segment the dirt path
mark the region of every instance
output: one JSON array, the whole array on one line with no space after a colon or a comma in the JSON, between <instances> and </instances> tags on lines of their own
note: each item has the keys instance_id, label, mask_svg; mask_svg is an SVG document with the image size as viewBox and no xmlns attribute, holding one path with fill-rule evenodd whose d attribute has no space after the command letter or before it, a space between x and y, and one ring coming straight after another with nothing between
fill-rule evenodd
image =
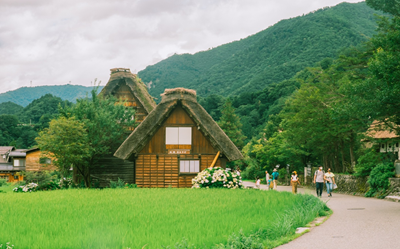
<instances>
[{"instance_id":1,"label":"dirt path","mask_svg":"<svg viewBox=\"0 0 400 249\"><path fill-rule=\"evenodd\" d=\"M323 192L322 198L334 212L328 220L319 226L315 227L309 232L289 243L278 247L280 249L287 249L291 248L298 249L310 249L314 248L333 249L358 249L356 248L369 249L381 248L390 249L400 249L400 241L399 237L400 231L400 203L376 199L340 194L333 194L333 197L328 198L326 192ZM300 188L298 192L316 195L314 190ZM278 186L278 191L291 191L291 187L283 186ZM246 182L245 185L254 187L254 183ZM261 189L266 189L266 185L262 185Z\"/></svg>"}]
</instances>

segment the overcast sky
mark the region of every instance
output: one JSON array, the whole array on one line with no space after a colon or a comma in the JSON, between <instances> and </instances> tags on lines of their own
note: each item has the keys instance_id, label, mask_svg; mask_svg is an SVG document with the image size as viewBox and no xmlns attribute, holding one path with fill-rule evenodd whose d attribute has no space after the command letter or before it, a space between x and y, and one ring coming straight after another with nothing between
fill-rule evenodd
<instances>
[{"instance_id":1,"label":"overcast sky","mask_svg":"<svg viewBox=\"0 0 400 249\"><path fill-rule=\"evenodd\" d=\"M265 29L281 20L301 15L323 7L337 5L342 0L95 0L91 1L77 0L0 0L0 93L27 86L72 84L90 86L95 77L105 85L109 78L111 68L126 67L135 73L176 53L193 53L215 47L232 41L241 39ZM349 0L346 2L361 2L358 0Z\"/></svg>"}]
</instances>

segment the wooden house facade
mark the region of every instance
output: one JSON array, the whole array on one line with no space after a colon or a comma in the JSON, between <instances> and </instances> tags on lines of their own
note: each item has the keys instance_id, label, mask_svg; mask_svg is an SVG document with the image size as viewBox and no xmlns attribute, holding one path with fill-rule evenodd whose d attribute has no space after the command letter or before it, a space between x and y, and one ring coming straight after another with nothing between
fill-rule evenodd
<instances>
[{"instance_id":1,"label":"wooden house facade","mask_svg":"<svg viewBox=\"0 0 400 249\"><path fill-rule=\"evenodd\" d=\"M181 88L167 89L162 96L162 101L132 133L119 148L114 155L119 158L133 162L134 168L134 182L141 187L191 187L193 178L201 171L211 166L219 166L225 168L226 162L241 159L242 155L238 149L207 112L197 103L195 91Z\"/></svg>"},{"instance_id":2,"label":"wooden house facade","mask_svg":"<svg viewBox=\"0 0 400 249\"><path fill-rule=\"evenodd\" d=\"M395 130L382 123L377 121L373 121L373 122L365 134L367 138L363 140L367 147L371 147L375 144L379 146L379 153L398 153L399 158L400 160L400 137L396 134Z\"/></svg>"},{"instance_id":3,"label":"wooden house facade","mask_svg":"<svg viewBox=\"0 0 400 249\"><path fill-rule=\"evenodd\" d=\"M12 146L0 146L0 179L4 179L8 182L14 182L21 181L24 179L21 171L25 171L25 150L21 149L16 149Z\"/></svg>"},{"instance_id":4,"label":"wooden house facade","mask_svg":"<svg viewBox=\"0 0 400 249\"><path fill-rule=\"evenodd\" d=\"M34 148L32 149L26 150L26 156L25 161L26 159L25 170L28 171L53 171L57 170L57 168L53 163L53 159L43 155L40 150L39 148Z\"/></svg>"},{"instance_id":5,"label":"wooden house facade","mask_svg":"<svg viewBox=\"0 0 400 249\"><path fill-rule=\"evenodd\" d=\"M126 106L131 107L135 109L135 115L136 125L140 124L156 106L155 102L148 92L147 88L137 75L131 73L129 69L125 68L115 68L110 70L111 72L110 78L106 86L102 90L99 95L103 95L104 97L113 96L119 100L124 102ZM134 183L134 166L133 162L117 158L110 154L98 159L95 167L91 169L91 177L93 182L98 182L100 186L108 186L111 181L117 181L119 177L125 182L130 183ZM134 130L134 127L129 127L130 132ZM127 132L126 137L131 133ZM114 152L117 148L113 148Z\"/></svg>"}]
</instances>

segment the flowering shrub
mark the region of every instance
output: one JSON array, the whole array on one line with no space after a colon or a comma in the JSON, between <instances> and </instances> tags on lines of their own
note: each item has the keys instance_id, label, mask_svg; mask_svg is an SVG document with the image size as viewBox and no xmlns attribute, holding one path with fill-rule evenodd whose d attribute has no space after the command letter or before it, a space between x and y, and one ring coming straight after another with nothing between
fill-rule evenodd
<instances>
[{"instance_id":1,"label":"flowering shrub","mask_svg":"<svg viewBox=\"0 0 400 249\"><path fill-rule=\"evenodd\" d=\"M227 188L234 189L243 187L241 177L236 174L226 170L220 167L215 167L213 168L208 168L199 173L196 177L192 179L192 184L193 184L192 188Z\"/></svg>"},{"instance_id":2,"label":"flowering shrub","mask_svg":"<svg viewBox=\"0 0 400 249\"><path fill-rule=\"evenodd\" d=\"M19 186L13 189L14 192L33 192L37 190L38 184L34 183L30 183L26 185Z\"/></svg>"},{"instance_id":3,"label":"flowering shrub","mask_svg":"<svg viewBox=\"0 0 400 249\"><path fill-rule=\"evenodd\" d=\"M14 248L14 245L10 245L10 242L7 242L6 245L5 243L3 248L3 244L0 244L0 249L2 248L6 249L10 249Z\"/></svg>"},{"instance_id":4,"label":"flowering shrub","mask_svg":"<svg viewBox=\"0 0 400 249\"><path fill-rule=\"evenodd\" d=\"M65 177L59 180L59 185L61 189L67 189L72 187L73 185L73 181L71 177Z\"/></svg>"}]
</instances>

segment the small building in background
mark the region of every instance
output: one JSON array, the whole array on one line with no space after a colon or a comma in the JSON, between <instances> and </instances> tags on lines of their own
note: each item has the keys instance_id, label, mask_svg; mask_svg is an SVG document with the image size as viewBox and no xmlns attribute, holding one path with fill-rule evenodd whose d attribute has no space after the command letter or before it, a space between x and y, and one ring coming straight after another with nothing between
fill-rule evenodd
<instances>
[{"instance_id":1,"label":"small building in background","mask_svg":"<svg viewBox=\"0 0 400 249\"><path fill-rule=\"evenodd\" d=\"M377 121L374 121L366 133L366 136L369 138L364 140L368 145L366 146L370 147L374 145L375 144L379 146L379 152L384 153L397 153L399 152L400 144L400 137L396 134L394 130L386 125Z\"/></svg>"},{"instance_id":2,"label":"small building in background","mask_svg":"<svg viewBox=\"0 0 400 249\"><path fill-rule=\"evenodd\" d=\"M394 162L396 177L400 177L400 136L396 134L395 130L387 125L378 121L374 121L371 125L366 133L366 137L368 138L363 141L366 143L367 147L378 146L378 151L381 153L392 153L395 158L398 158ZM393 123L392 127L397 127Z\"/></svg>"},{"instance_id":3,"label":"small building in background","mask_svg":"<svg viewBox=\"0 0 400 249\"><path fill-rule=\"evenodd\" d=\"M0 178L5 179L9 182L17 182L23 180L23 176L22 171L24 171L26 163L25 158L26 154L24 149L17 149L13 146L0 146Z\"/></svg>"},{"instance_id":4,"label":"small building in background","mask_svg":"<svg viewBox=\"0 0 400 249\"><path fill-rule=\"evenodd\" d=\"M34 148L32 149L26 150L26 157L25 159L26 163L25 170L28 171L53 171L57 170L57 168L52 162L53 159L48 157L41 153L40 149L38 148Z\"/></svg>"},{"instance_id":5,"label":"small building in background","mask_svg":"<svg viewBox=\"0 0 400 249\"><path fill-rule=\"evenodd\" d=\"M197 101L195 91L181 88L167 89L162 96L162 100L157 106L123 143L114 155L119 158L131 161L134 166L133 170L134 182L141 187L191 187L193 178L201 171L212 166L219 166L225 168L226 162L242 159L242 154L220 127Z\"/></svg>"}]
</instances>

